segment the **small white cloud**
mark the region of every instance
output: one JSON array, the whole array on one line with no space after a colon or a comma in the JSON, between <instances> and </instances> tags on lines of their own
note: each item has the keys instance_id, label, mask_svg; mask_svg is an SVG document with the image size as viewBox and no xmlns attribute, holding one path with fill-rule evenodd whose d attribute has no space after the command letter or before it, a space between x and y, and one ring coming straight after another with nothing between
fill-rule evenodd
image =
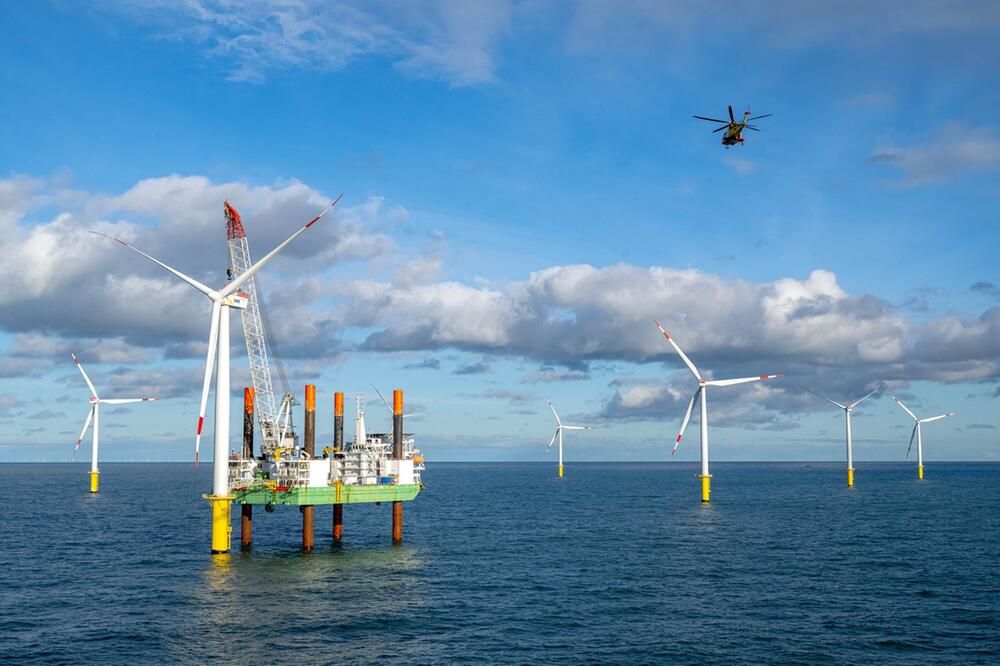
<instances>
[{"instance_id":1,"label":"small white cloud","mask_svg":"<svg viewBox=\"0 0 1000 666\"><path fill-rule=\"evenodd\" d=\"M746 159L733 156L726 156L725 161L728 166L741 175L750 175L756 173L757 169L757 165L753 161Z\"/></svg>"},{"instance_id":2,"label":"small white cloud","mask_svg":"<svg viewBox=\"0 0 1000 666\"><path fill-rule=\"evenodd\" d=\"M899 184L908 187L937 183L964 173L986 172L1000 170L1000 140L996 137L992 128L953 125L941 128L935 133L918 143L905 147L887 146L874 150L868 159L872 163L883 163L900 172L902 178Z\"/></svg>"}]
</instances>

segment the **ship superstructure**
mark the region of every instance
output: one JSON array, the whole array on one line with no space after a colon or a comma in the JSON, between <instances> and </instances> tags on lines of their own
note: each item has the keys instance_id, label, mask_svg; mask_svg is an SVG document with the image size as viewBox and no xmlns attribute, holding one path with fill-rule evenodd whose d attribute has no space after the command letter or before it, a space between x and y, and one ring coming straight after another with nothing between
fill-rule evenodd
<instances>
[{"instance_id":1,"label":"ship superstructure","mask_svg":"<svg viewBox=\"0 0 1000 666\"><path fill-rule=\"evenodd\" d=\"M286 450L288 454L282 455L283 448L276 449L276 454L257 457L234 456L230 461L230 488L238 502L250 504L301 505L392 501L414 499L421 488L421 473L424 469L424 458L415 446L413 434L402 432L402 457L394 457L394 433L370 433L366 431L362 399L359 394L357 401L355 438L345 446L338 446L336 441L313 458L303 449Z\"/></svg>"}]
</instances>

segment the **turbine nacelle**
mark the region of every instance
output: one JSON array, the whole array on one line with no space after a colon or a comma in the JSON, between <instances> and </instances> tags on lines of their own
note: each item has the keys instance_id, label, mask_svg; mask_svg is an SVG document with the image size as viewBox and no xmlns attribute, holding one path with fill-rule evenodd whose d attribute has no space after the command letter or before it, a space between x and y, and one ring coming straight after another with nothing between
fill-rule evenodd
<instances>
[{"instance_id":1,"label":"turbine nacelle","mask_svg":"<svg viewBox=\"0 0 1000 666\"><path fill-rule=\"evenodd\" d=\"M247 308L249 304L249 295L244 292L236 292L236 293L223 297L221 300L222 305L233 308L242 310Z\"/></svg>"}]
</instances>

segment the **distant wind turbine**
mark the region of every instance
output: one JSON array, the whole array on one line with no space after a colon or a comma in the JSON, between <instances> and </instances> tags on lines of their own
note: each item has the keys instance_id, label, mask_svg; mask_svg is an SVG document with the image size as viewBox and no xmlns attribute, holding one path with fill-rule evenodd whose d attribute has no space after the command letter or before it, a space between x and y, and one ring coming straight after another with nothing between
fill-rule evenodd
<instances>
[{"instance_id":1,"label":"distant wind turbine","mask_svg":"<svg viewBox=\"0 0 1000 666\"><path fill-rule=\"evenodd\" d=\"M852 450L852 422L851 417L853 408L872 395L877 392L879 388L873 390L861 398L852 403L842 404L818 392L803 386L802 388L808 392L819 397L844 410L846 421L846 436L847 468L848 486L853 488L854 482L853 453Z\"/></svg>"},{"instance_id":2,"label":"distant wind turbine","mask_svg":"<svg viewBox=\"0 0 1000 666\"><path fill-rule=\"evenodd\" d=\"M554 415L556 420L556 427L555 432L546 449L546 454L550 449L558 438L558 476L563 478L563 430L589 430L593 428L588 425L568 425L562 423L550 399L548 404Z\"/></svg>"},{"instance_id":3,"label":"distant wind turbine","mask_svg":"<svg viewBox=\"0 0 1000 666\"><path fill-rule=\"evenodd\" d=\"M897 398L893 395L892 397L909 416L914 420L915 424L909 443L906 455L907 458L912 447L914 436L916 436L917 444L918 466L918 478L923 479L924 474L924 470L922 454L922 447L921 424L931 422L943 419L954 415L954 413L948 413L928 418L920 419Z\"/></svg>"},{"instance_id":4,"label":"distant wind turbine","mask_svg":"<svg viewBox=\"0 0 1000 666\"><path fill-rule=\"evenodd\" d=\"M674 455L689 422L696 402L701 401L700 423L701 439L701 495L702 502L709 502L710 496L710 482L711 476L709 472L707 392L708 386L723 387L775 378L784 376L781 374L767 375L734 379L716 380L705 380L697 368L665 330L658 321L654 322L666 339L672 346L698 381L699 387L692 397L671 454Z\"/></svg>"},{"instance_id":5,"label":"distant wind turbine","mask_svg":"<svg viewBox=\"0 0 1000 666\"><path fill-rule=\"evenodd\" d=\"M116 405L158 400L158 398L150 398L146 397L138 398L106 399L99 398L92 382L75 355L71 353L74 362L81 373L90 392L90 407L80 436L76 441L73 454L75 458L80 445L89 428L93 425L91 467L90 474L90 493L97 493L99 472L98 465L99 433L99 412L101 404Z\"/></svg>"}]
</instances>

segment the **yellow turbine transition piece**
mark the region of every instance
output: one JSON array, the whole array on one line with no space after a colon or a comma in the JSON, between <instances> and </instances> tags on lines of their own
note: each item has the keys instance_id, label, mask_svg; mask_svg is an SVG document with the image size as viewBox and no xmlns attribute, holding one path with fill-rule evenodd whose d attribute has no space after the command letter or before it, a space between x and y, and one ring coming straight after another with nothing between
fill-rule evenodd
<instances>
[{"instance_id":1,"label":"yellow turbine transition piece","mask_svg":"<svg viewBox=\"0 0 1000 666\"><path fill-rule=\"evenodd\" d=\"M211 550L213 554L229 553L230 545L231 528L230 521L230 508L233 497L232 495L221 496L203 495L203 498L210 502L212 509L212 525Z\"/></svg>"},{"instance_id":2,"label":"yellow turbine transition piece","mask_svg":"<svg viewBox=\"0 0 1000 666\"><path fill-rule=\"evenodd\" d=\"M854 482L854 472L853 468L848 468L847 471L848 486L853 488Z\"/></svg>"},{"instance_id":3,"label":"yellow turbine transition piece","mask_svg":"<svg viewBox=\"0 0 1000 666\"><path fill-rule=\"evenodd\" d=\"M711 475L703 475L698 477L701 479L701 501L707 504L710 500L710 483Z\"/></svg>"},{"instance_id":4,"label":"yellow turbine transition piece","mask_svg":"<svg viewBox=\"0 0 1000 666\"><path fill-rule=\"evenodd\" d=\"M558 467L558 475L561 479L563 476L564 472L563 465L560 464Z\"/></svg>"},{"instance_id":5,"label":"yellow turbine transition piece","mask_svg":"<svg viewBox=\"0 0 1000 666\"><path fill-rule=\"evenodd\" d=\"M923 480L924 476L924 468L921 464L919 467L918 465L918 478Z\"/></svg>"},{"instance_id":6,"label":"yellow turbine transition piece","mask_svg":"<svg viewBox=\"0 0 1000 666\"><path fill-rule=\"evenodd\" d=\"M90 493L98 493L99 477L99 472L89 472L90 480Z\"/></svg>"}]
</instances>

